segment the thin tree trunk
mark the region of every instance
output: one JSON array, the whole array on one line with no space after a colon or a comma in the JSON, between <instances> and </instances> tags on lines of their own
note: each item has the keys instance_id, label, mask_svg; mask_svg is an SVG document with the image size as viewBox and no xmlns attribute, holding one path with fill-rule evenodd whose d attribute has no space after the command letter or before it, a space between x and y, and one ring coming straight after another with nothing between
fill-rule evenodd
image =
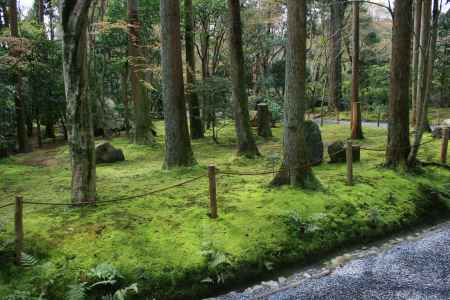
<instances>
[{"instance_id":1,"label":"thin tree trunk","mask_svg":"<svg viewBox=\"0 0 450 300\"><path fill-rule=\"evenodd\" d=\"M88 64L87 60L88 56L88 13L91 0L63 0L61 5L62 11L63 49L63 65L68 122L70 127L69 138L69 142L72 171L72 200L73 204L94 202L96 198L96 172L95 149L91 108L92 104L88 97Z\"/></svg>"},{"instance_id":2,"label":"thin tree trunk","mask_svg":"<svg viewBox=\"0 0 450 300\"><path fill-rule=\"evenodd\" d=\"M150 101L145 97L146 95L145 88L142 82L143 78L143 70L145 62L142 55L139 35L140 29L140 25L138 13L138 0L128 0L128 16L129 60L131 84L131 95L135 110L135 130L133 140L134 143L144 145L152 144L154 142L154 138L151 129L152 126L150 116Z\"/></svg>"},{"instance_id":3,"label":"thin tree trunk","mask_svg":"<svg viewBox=\"0 0 450 300\"><path fill-rule=\"evenodd\" d=\"M253 158L260 155L256 145L254 137L251 128L248 107L248 99L246 82L243 47L240 11L240 0L228 0L228 4L230 12L230 43L231 65L232 91L232 98L236 132L238 143L238 155L242 155L249 158Z\"/></svg>"},{"instance_id":4,"label":"thin tree trunk","mask_svg":"<svg viewBox=\"0 0 450 300\"><path fill-rule=\"evenodd\" d=\"M163 97L165 121L165 163L164 167L170 168L195 165L195 160L191 146L187 121L183 79L181 51L180 12L179 0L160 0L160 6L161 28L161 53Z\"/></svg>"},{"instance_id":5,"label":"thin tree trunk","mask_svg":"<svg viewBox=\"0 0 450 300\"><path fill-rule=\"evenodd\" d=\"M412 106L412 118L411 122L414 128L416 124L417 112L417 90L418 68L419 56L420 50L419 52L420 38L421 21L422 5L422 0L414 0L414 20L413 39L413 43L412 74L412 102L411 100Z\"/></svg>"},{"instance_id":6,"label":"thin tree trunk","mask_svg":"<svg viewBox=\"0 0 450 300\"><path fill-rule=\"evenodd\" d=\"M21 69L17 69L14 74L15 86L15 108L16 118L17 134L18 148L19 152L24 153L32 151L30 142L28 138L27 132L26 119L26 108L23 93L23 82L21 73ZM10 28L11 36L16 39L13 43L15 44L10 48L11 56L16 57L20 56L20 47L19 36L18 23L17 0L10 0L9 14Z\"/></svg>"},{"instance_id":7,"label":"thin tree trunk","mask_svg":"<svg viewBox=\"0 0 450 300\"><path fill-rule=\"evenodd\" d=\"M304 127L305 119L304 115L307 100L305 96L306 72L306 0L288 0L287 5L288 9L287 24L288 27L287 32L288 37L286 59L286 90L284 104L284 130L283 153L283 161L281 169L272 182L273 185L289 185L308 187L314 180L314 176L306 158L306 149Z\"/></svg>"},{"instance_id":8,"label":"thin tree trunk","mask_svg":"<svg viewBox=\"0 0 450 300\"><path fill-rule=\"evenodd\" d=\"M121 75L121 83L122 93L124 108L124 124L126 133L129 138L130 124L130 110L129 106L128 87L128 77L129 73L128 68L128 63L126 63L123 71Z\"/></svg>"},{"instance_id":9,"label":"thin tree trunk","mask_svg":"<svg viewBox=\"0 0 450 300\"><path fill-rule=\"evenodd\" d=\"M50 40L53 41L55 37L55 33L54 16L54 6L52 5L52 1L54 0L48 0L48 4L49 20Z\"/></svg>"},{"instance_id":10,"label":"thin tree trunk","mask_svg":"<svg viewBox=\"0 0 450 300\"><path fill-rule=\"evenodd\" d=\"M186 99L189 106L190 128L191 139L199 139L204 137L202 120L200 113L200 105L198 96L194 89L195 87L196 76L195 74L196 70L194 44L194 24L193 13L192 0L185 0L185 37L186 59L186 72L187 86Z\"/></svg>"},{"instance_id":11,"label":"thin tree trunk","mask_svg":"<svg viewBox=\"0 0 450 300\"><path fill-rule=\"evenodd\" d=\"M352 139L363 139L361 110L361 104L359 98L359 72L360 64L359 60L360 44L359 28L360 24L359 17L360 3L356 2L353 2L353 16L352 20L353 28L353 36L352 43L353 41L352 74L352 112L351 127L352 131L351 136Z\"/></svg>"},{"instance_id":12,"label":"thin tree trunk","mask_svg":"<svg viewBox=\"0 0 450 300\"><path fill-rule=\"evenodd\" d=\"M44 0L37 0L37 20L38 24L43 25L44 23L44 15L45 11ZM44 30L45 32L45 29Z\"/></svg>"},{"instance_id":13,"label":"thin tree trunk","mask_svg":"<svg viewBox=\"0 0 450 300\"><path fill-rule=\"evenodd\" d=\"M330 5L329 38L329 48L330 53L329 58L329 94L330 98L329 102L330 108L335 110L338 114L341 108L342 94L342 53L341 49L342 41L341 35L345 10L345 7L343 1L333 1Z\"/></svg>"},{"instance_id":14,"label":"thin tree trunk","mask_svg":"<svg viewBox=\"0 0 450 300\"><path fill-rule=\"evenodd\" d=\"M396 0L395 4L392 43L391 73L390 80L389 117L388 138L386 156L386 165L395 168L399 167L406 168L408 156L410 150L409 129L409 96L410 74L411 21L412 0Z\"/></svg>"},{"instance_id":15,"label":"thin tree trunk","mask_svg":"<svg viewBox=\"0 0 450 300\"><path fill-rule=\"evenodd\" d=\"M4 28L9 27L9 18L7 8L7 1L3 1L1 5L1 8L3 16L3 26L6 27Z\"/></svg>"},{"instance_id":16,"label":"thin tree trunk","mask_svg":"<svg viewBox=\"0 0 450 300\"><path fill-rule=\"evenodd\" d=\"M417 157L426 123L427 113L427 107L432 84L433 70L436 49L438 28L439 10L438 1L434 1L433 12L433 22L432 32L430 29L431 7L431 0L424 0L422 10L421 33L419 65L418 87L417 94L417 122L414 140L408 159L408 163L411 168L417 164ZM431 33L431 40L430 37L430 31Z\"/></svg>"}]
</instances>

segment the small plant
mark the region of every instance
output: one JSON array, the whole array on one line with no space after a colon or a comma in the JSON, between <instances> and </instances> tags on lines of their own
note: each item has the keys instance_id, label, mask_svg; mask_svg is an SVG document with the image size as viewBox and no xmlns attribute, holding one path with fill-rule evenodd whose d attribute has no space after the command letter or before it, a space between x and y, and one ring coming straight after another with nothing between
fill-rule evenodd
<instances>
[{"instance_id":1,"label":"small plant","mask_svg":"<svg viewBox=\"0 0 450 300\"><path fill-rule=\"evenodd\" d=\"M66 300L81 300L90 299L113 300L125 300L128 294L138 293L138 287L136 283L132 284L129 286L122 288L117 287L118 283L123 277L118 271L118 270L111 265L106 263L103 263L88 271L86 281L69 286L69 289L66 295Z\"/></svg>"},{"instance_id":2,"label":"small plant","mask_svg":"<svg viewBox=\"0 0 450 300\"><path fill-rule=\"evenodd\" d=\"M302 238L306 235L315 232L321 228L317 225L317 221L324 217L323 214L317 214L310 217L303 217L300 212L296 211L290 213L284 217L284 222L288 227L291 232Z\"/></svg>"},{"instance_id":3,"label":"small plant","mask_svg":"<svg viewBox=\"0 0 450 300\"><path fill-rule=\"evenodd\" d=\"M368 217L369 223L370 225L375 227L379 225L381 222L381 218L379 210L376 208L371 208L368 212Z\"/></svg>"},{"instance_id":4,"label":"small plant","mask_svg":"<svg viewBox=\"0 0 450 300\"><path fill-rule=\"evenodd\" d=\"M228 257L227 254L216 249L212 243L208 242L204 243L201 252L202 256L207 260L209 273L213 275L202 280L202 282L209 283L218 283L216 284L224 283L229 273L228 269L231 265L231 261Z\"/></svg>"},{"instance_id":5,"label":"small plant","mask_svg":"<svg viewBox=\"0 0 450 300\"><path fill-rule=\"evenodd\" d=\"M21 266L26 267L31 267L36 266L39 262L39 260L35 257L26 253L22 253L21 256L20 260L21 262Z\"/></svg>"}]
</instances>

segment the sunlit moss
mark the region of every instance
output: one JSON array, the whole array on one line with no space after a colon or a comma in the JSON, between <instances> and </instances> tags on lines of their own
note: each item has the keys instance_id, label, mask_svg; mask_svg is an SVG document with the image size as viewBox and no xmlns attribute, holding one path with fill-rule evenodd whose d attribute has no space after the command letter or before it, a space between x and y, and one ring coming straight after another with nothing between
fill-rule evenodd
<instances>
[{"instance_id":1,"label":"sunlit moss","mask_svg":"<svg viewBox=\"0 0 450 300\"><path fill-rule=\"evenodd\" d=\"M81 273L103 262L109 262L119 269L129 281L142 283L142 293L158 297L183 297L211 289L210 285L200 281L214 273L203 252L206 246L224 254L230 262L226 265L227 283L246 275L260 272L270 265L281 265L290 261L300 261L313 253L330 250L345 243L367 239L400 229L424 216L426 212L418 209L418 201L425 196L419 192L419 186L425 186L449 194L450 172L437 168L426 168L422 174L404 174L381 168L385 153L362 151L362 162L354 164L355 186L350 187L345 184L345 165L325 163L313 169L323 188L318 191L303 190L285 187L275 189L268 186L272 175L239 177L222 175L217 178L218 186L219 219L211 220L208 216L208 192L207 177L186 186L139 199L92 208L70 209L25 205L25 251L45 262L52 262L54 266L49 276L58 281L49 290L52 296L62 297L64 286L79 279ZM158 144L150 147L129 144L126 138L115 138L112 144L124 150L127 161L115 164L98 166L98 200L106 200L143 193L204 174L208 164L215 164L219 169L250 172L277 169L281 155L281 128L274 128L275 139L269 141L257 140L263 157L253 160L237 157L234 145L235 140L232 126L225 127L219 134L219 146L208 138L192 142L198 165L190 169L162 170L164 156L162 126L158 123ZM39 150L0 161L0 205L12 201L18 193L27 200L50 202L69 202L70 172L67 146L49 150ZM9 263L0 267L0 298L14 289L40 289L32 270L18 270ZM324 213L326 217L321 229L304 237L296 236L284 219L294 211L307 220ZM364 128L367 139L361 142L368 147L383 149L386 134L384 129ZM323 131L325 141L348 138L350 132L346 126L324 126ZM0 235L1 240L11 240L13 208L0 211L4 228ZM439 140L422 147L420 158L426 160L437 160L439 156ZM433 209L432 203L423 202L421 207Z\"/></svg>"}]
</instances>

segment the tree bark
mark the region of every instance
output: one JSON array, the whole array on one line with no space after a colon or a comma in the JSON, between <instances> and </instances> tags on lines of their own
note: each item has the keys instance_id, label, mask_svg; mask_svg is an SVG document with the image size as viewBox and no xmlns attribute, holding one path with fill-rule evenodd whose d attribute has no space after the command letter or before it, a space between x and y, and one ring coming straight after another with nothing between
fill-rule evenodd
<instances>
[{"instance_id":1,"label":"tree bark","mask_svg":"<svg viewBox=\"0 0 450 300\"><path fill-rule=\"evenodd\" d=\"M121 81L122 95L124 107L124 124L126 133L129 138L130 136L130 110L129 105L128 88L129 68L129 67L128 63L126 63L121 75Z\"/></svg>"},{"instance_id":2,"label":"tree bark","mask_svg":"<svg viewBox=\"0 0 450 300\"><path fill-rule=\"evenodd\" d=\"M183 79L181 51L180 12L179 0L160 0L160 6L161 28L161 53L162 75L162 94L164 107L165 123L165 145L166 147L164 168L170 168L195 165L195 160L191 146L187 121Z\"/></svg>"},{"instance_id":3,"label":"tree bark","mask_svg":"<svg viewBox=\"0 0 450 300\"><path fill-rule=\"evenodd\" d=\"M28 138L27 132L26 119L26 108L24 99L23 94L23 82L20 67L14 72L15 90L15 105L16 121L17 133L18 151L21 153L31 152L32 151L30 142ZM20 59L21 46L19 40L18 19L17 4L17 0L10 0L9 13L9 21L11 36L16 39L13 44L10 48L10 55L19 59Z\"/></svg>"},{"instance_id":4,"label":"tree bark","mask_svg":"<svg viewBox=\"0 0 450 300\"><path fill-rule=\"evenodd\" d=\"M61 5L62 11L63 49L63 67L65 90L67 105L67 115L70 128L69 133L69 145L71 158L72 174L72 202L76 204L94 202L96 198L96 172L95 149L91 108L93 104L88 97L88 64L87 60L88 56L88 13L91 0L63 0Z\"/></svg>"},{"instance_id":5,"label":"tree bark","mask_svg":"<svg viewBox=\"0 0 450 300\"><path fill-rule=\"evenodd\" d=\"M187 87L186 96L189 107L190 127L191 139L199 139L204 137L202 119L200 113L200 105L198 96L194 89L196 78L196 71L194 41L195 34L194 29L193 9L192 0L185 0L185 37L186 59L186 75Z\"/></svg>"},{"instance_id":6,"label":"tree bark","mask_svg":"<svg viewBox=\"0 0 450 300\"><path fill-rule=\"evenodd\" d=\"M329 76L329 94L330 98L329 103L330 107L337 112L339 112L341 108L342 94L342 53L341 49L342 41L342 35L341 35L345 10L345 4L341 0L337 1L333 1L330 5L329 38Z\"/></svg>"},{"instance_id":7,"label":"tree bark","mask_svg":"<svg viewBox=\"0 0 450 300\"><path fill-rule=\"evenodd\" d=\"M43 25L44 25L44 17L45 11L44 0L37 0L37 20L38 24ZM44 31L45 33L45 28Z\"/></svg>"},{"instance_id":8,"label":"tree bark","mask_svg":"<svg viewBox=\"0 0 450 300\"><path fill-rule=\"evenodd\" d=\"M412 0L396 0L395 4L394 15L392 43L392 50L390 84L389 111L389 119L388 136L386 156L386 165L395 168L399 167L403 168L407 168L407 160L410 149L409 130L409 96L410 74L410 58L411 36L411 21Z\"/></svg>"},{"instance_id":9,"label":"tree bark","mask_svg":"<svg viewBox=\"0 0 450 300\"><path fill-rule=\"evenodd\" d=\"M353 2L353 16L352 20L353 30L353 36L352 40L353 44L352 67L352 104L351 113L352 111L351 127L352 131L351 136L352 139L364 139L362 128L361 105L359 98L359 73L360 61L359 63L360 41L359 30L360 22L359 17L360 3L356 2Z\"/></svg>"},{"instance_id":10,"label":"tree bark","mask_svg":"<svg viewBox=\"0 0 450 300\"><path fill-rule=\"evenodd\" d=\"M272 183L274 185L289 185L308 187L314 180L312 169L307 160L304 127L305 119L304 114L307 101L305 95L306 73L306 0L288 0L287 33L288 37L286 55L286 87L284 105L284 128L283 161L282 166Z\"/></svg>"},{"instance_id":11,"label":"tree bark","mask_svg":"<svg viewBox=\"0 0 450 300\"><path fill-rule=\"evenodd\" d=\"M154 143L154 138L151 129L152 125L150 117L150 99L146 99L146 95L145 88L143 84L143 71L145 63L141 50L141 46L139 34L140 30L140 25L138 13L139 1L137 0L128 0L128 48L131 84L131 97L134 104L135 112L135 129L133 137L133 142L142 145L148 145Z\"/></svg>"},{"instance_id":12,"label":"tree bark","mask_svg":"<svg viewBox=\"0 0 450 300\"><path fill-rule=\"evenodd\" d=\"M417 112L416 105L417 107L417 88L418 70L419 54L420 38L421 22L422 4L423 0L414 0L414 23L413 38L413 42L412 73L412 102L411 100L412 106L412 115L411 122L414 128L416 124Z\"/></svg>"},{"instance_id":13,"label":"tree bark","mask_svg":"<svg viewBox=\"0 0 450 300\"><path fill-rule=\"evenodd\" d=\"M253 158L260 155L256 145L254 137L251 128L248 107L248 99L246 82L242 35L240 8L240 0L228 0L228 5L230 12L230 45L231 63L232 95L233 109L235 121L235 127L238 143L238 154L249 158Z\"/></svg>"},{"instance_id":14,"label":"tree bark","mask_svg":"<svg viewBox=\"0 0 450 300\"><path fill-rule=\"evenodd\" d=\"M423 0L422 12L421 29L420 44L419 71L417 91L417 121L413 144L408 159L408 163L410 167L414 167L417 162L417 157L426 123L427 113L427 107L431 89L433 73L433 69L436 49L438 29L439 9L438 1L434 1L433 9L432 30L430 30L431 8L431 0ZM430 31L431 33L431 40L430 37Z\"/></svg>"}]
</instances>

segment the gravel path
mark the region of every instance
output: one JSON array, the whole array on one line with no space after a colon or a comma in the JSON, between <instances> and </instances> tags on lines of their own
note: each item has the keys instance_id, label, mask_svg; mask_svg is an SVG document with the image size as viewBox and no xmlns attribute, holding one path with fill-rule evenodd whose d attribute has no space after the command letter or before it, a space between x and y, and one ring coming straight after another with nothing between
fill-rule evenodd
<instances>
[{"instance_id":1,"label":"gravel path","mask_svg":"<svg viewBox=\"0 0 450 300\"><path fill-rule=\"evenodd\" d=\"M287 278L281 277L276 280L265 282L247 289L243 292L233 292L217 298L221 300L268 299L273 300L284 299L330 299L334 300L365 299L431 299L450 299L450 223L443 224L400 238L394 238L377 247L364 247L333 259L324 267L317 267L294 274Z\"/></svg>"}]
</instances>

